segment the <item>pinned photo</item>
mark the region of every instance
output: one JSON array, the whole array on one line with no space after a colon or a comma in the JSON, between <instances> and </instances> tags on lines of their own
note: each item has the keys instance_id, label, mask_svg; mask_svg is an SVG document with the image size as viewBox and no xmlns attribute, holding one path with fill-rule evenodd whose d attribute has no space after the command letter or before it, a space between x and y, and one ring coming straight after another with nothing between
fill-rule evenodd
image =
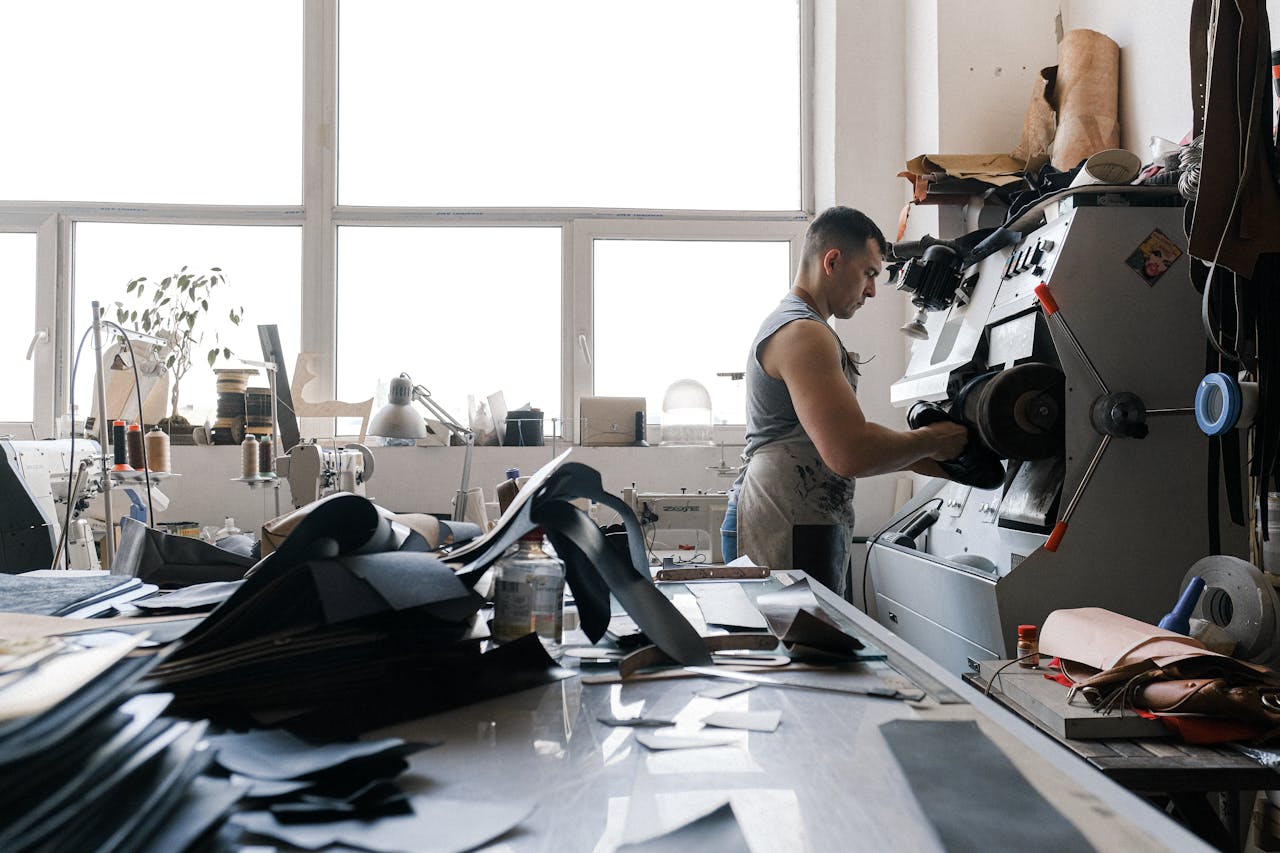
<instances>
[{"instance_id":1,"label":"pinned photo","mask_svg":"<svg viewBox=\"0 0 1280 853\"><path fill-rule=\"evenodd\" d=\"M1153 286L1184 253L1165 233L1156 228L1126 259L1126 264L1138 273L1149 286Z\"/></svg>"}]
</instances>

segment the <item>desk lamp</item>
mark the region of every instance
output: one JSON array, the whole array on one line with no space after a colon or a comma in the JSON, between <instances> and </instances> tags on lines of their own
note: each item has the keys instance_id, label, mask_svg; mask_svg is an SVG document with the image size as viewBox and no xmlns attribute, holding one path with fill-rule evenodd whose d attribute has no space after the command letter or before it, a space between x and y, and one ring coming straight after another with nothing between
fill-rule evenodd
<instances>
[{"instance_id":1,"label":"desk lamp","mask_svg":"<svg viewBox=\"0 0 1280 853\"><path fill-rule=\"evenodd\" d=\"M410 405L415 401L423 405L448 428L450 434L459 438L466 447L460 487L454 502L453 520L462 521L466 507L474 439L474 433L455 419L432 398L430 391L421 385L414 385L408 374L402 373L391 380L388 403L372 418L368 428L369 434L386 437L417 439L428 435L423 417Z\"/></svg>"}]
</instances>

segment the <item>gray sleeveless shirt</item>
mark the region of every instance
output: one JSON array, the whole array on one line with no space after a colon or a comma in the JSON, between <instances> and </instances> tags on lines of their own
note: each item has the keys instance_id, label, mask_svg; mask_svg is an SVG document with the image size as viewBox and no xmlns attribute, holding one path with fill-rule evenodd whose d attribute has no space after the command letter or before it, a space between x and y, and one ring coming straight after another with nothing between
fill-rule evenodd
<instances>
[{"instance_id":1,"label":"gray sleeveless shirt","mask_svg":"<svg viewBox=\"0 0 1280 853\"><path fill-rule=\"evenodd\" d=\"M768 375L760 364L760 354L764 344L783 326L797 319L810 319L821 323L828 328L836 339L842 359L841 367L856 392L857 372L837 334L803 299L789 293L763 322L752 344L745 371L746 445L743 456L749 458L761 446L791 435L801 427L789 392L784 382Z\"/></svg>"},{"instance_id":2,"label":"gray sleeveless shirt","mask_svg":"<svg viewBox=\"0 0 1280 853\"><path fill-rule=\"evenodd\" d=\"M764 321L749 353L746 375L747 447L743 455L747 462L734 486L733 499L736 508L738 553L752 558L757 564L776 569L802 569L841 595L852 546L854 479L842 477L827 467L808 435L803 431L785 383L767 375L758 359L763 344L787 323L806 318L828 324L800 298L789 294ZM825 556L811 555L807 565L793 565L797 530L809 526L834 527L838 532ZM857 371L834 330L826 326L838 342L844 376L856 390Z\"/></svg>"}]
</instances>

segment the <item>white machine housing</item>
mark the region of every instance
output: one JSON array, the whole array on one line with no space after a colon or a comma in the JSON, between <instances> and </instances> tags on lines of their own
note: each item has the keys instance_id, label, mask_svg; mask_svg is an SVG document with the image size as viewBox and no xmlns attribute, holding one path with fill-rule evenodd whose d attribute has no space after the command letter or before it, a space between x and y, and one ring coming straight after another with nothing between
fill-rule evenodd
<instances>
[{"instance_id":1,"label":"white machine housing","mask_svg":"<svg viewBox=\"0 0 1280 853\"><path fill-rule=\"evenodd\" d=\"M72 506L71 542L67 545L67 563L72 568L97 568L97 562L92 533L86 520L79 519L92 497L103 490L100 444L92 439L83 438L74 440L66 439L37 441L0 439L0 536L0 572L11 573L50 568L61 536L69 496Z\"/></svg>"},{"instance_id":2,"label":"white machine housing","mask_svg":"<svg viewBox=\"0 0 1280 853\"><path fill-rule=\"evenodd\" d=\"M947 481L936 494L940 519L912 546L892 543L895 526L867 544L877 619L955 673L976 667L978 661L1013 657L1018 624L1040 624L1055 609L1096 605L1153 623L1172 608L1189 565L1208 553L1206 480L1208 444L1189 410L1205 365L1205 339L1200 320L1200 297L1188 279L1181 206L1144 206L1154 196L1136 192L1090 198L1092 206L1064 204L1058 217L1012 226L1026 236L1016 245L993 254L962 274L973 289L968 302L929 316L928 339L915 342L905 375L891 387L894 405L946 400L966 376L1034 361L1053 364L1065 373L1065 458L1023 462L1004 487L984 491ZM1091 418L1092 405L1102 393L1091 372L1057 322L1050 322L1033 289L1046 282L1063 318L1110 392L1133 391L1149 410L1188 410L1149 418L1147 438L1113 438L1082 493L1057 552L1043 549L1051 529L1078 489L1102 439ZM1157 229L1184 251L1163 276L1151 284L1125 261ZM1224 551L1247 554L1246 530L1232 526L1219 506Z\"/></svg>"},{"instance_id":3,"label":"white machine housing","mask_svg":"<svg viewBox=\"0 0 1280 853\"><path fill-rule=\"evenodd\" d=\"M706 562L723 563L720 529L727 511L728 492L696 493L668 493L638 492L625 488L622 495L644 527L647 536L652 532L655 550L675 550L681 546L692 546L694 551L706 554Z\"/></svg>"},{"instance_id":4,"label":"white machine housing","mask_svg":"<svg viewBox=\"0 0 1280 853\"><path fill-rule=\"evenodd\" d=\"M312 440L305 440L290 449L287 455L276 459L278 473L288 479L293 503L298 508L333 493L342 491L365 496L365 483L372 479L374 471L374 456L365 445L353 444L328 449Z\"/></svg>"}]
</instances>

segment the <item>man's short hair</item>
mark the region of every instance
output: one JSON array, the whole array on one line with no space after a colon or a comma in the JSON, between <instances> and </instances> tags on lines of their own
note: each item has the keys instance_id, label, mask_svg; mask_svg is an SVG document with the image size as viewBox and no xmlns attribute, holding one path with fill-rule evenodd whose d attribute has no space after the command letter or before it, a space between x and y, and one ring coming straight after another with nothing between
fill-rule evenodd
<instances>
[{"instance_id":1,"label":"man's short hair","mask_svg":"<svg viewBox=\"0 0 1280 853\"><path fill-rule=\"evenodd\" d=\"M863 250L868 239L874 239L883 253L887 252L887 243L881 230L870 218L860 211L846 206L835 206L827 209L817 216L808 227L802 251L803 257L815 257L833 247L847 253Z\"/></svg>"}]
</instances>

